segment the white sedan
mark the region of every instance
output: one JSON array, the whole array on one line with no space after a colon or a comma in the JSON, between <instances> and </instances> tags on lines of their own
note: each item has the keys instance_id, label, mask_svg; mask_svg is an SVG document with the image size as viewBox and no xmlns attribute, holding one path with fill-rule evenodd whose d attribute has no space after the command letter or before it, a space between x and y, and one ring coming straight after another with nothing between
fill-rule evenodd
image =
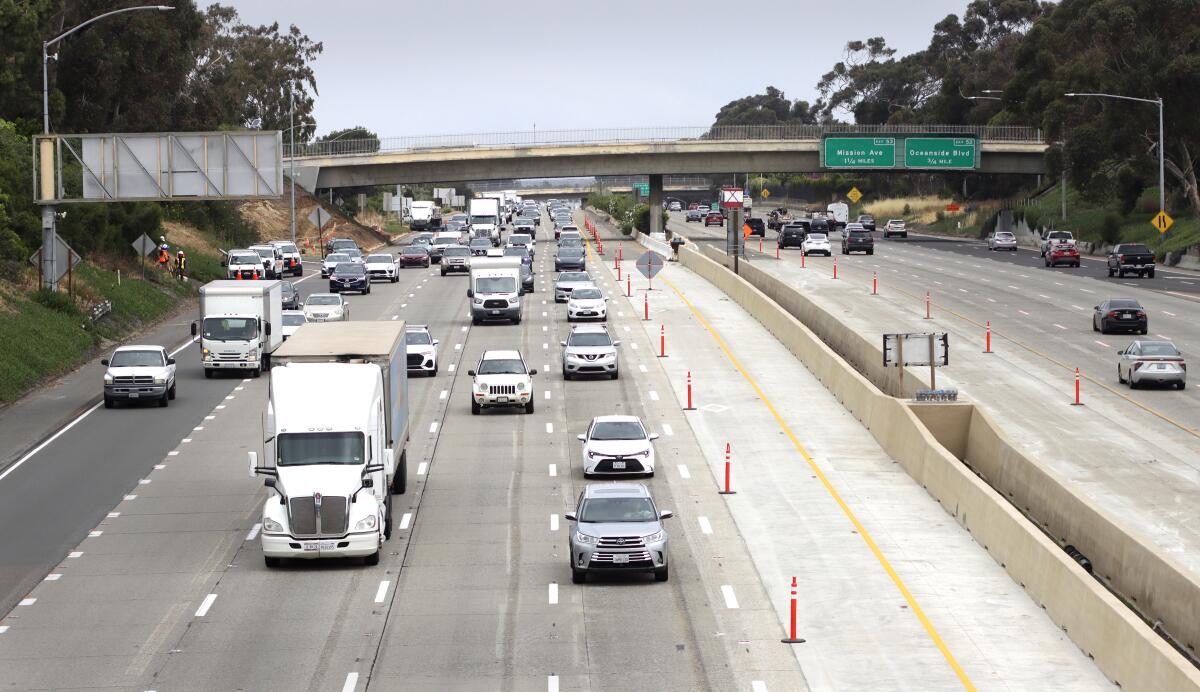
<instances>
[{"instance_id":1,"label":"white sedan","mask_svg":"<svg viewBox=\"0 0 1200 692\"><path fill-rule=\"evenodd\" d=\"M593 419L586 433L576 436L582 443L582 463L585 478L610 474L642 474L653 477L655 466L655 451L652 442L659 437L656 433L648 433L638 417L624 415L599 416Z\"/></svg>"},{"instance_id":2,"label":"white sedan","mask_svg":"<svg viewBox=\"0 0 1200 692\"><path fill-rule=\"evenodd\" d=\"M327 293L317 293L309 296L304 305L303 312L308 322L349 321L350 307L341 294Z\"/></svg>"},{"instance_id":3,"label":"white sedan","mask_svg":"<svg viewBox=\"0 0 1200 692\"><path fill-rule=\"evenodd\" d=\"M823 254L827 256L832 256L831 246L826 233L808 233L802 243L801 248L802 252L805 256L813 254Z\"/></svg>"},{"instance_id":4,"label":"white sedan","mask_svg":"<svg viewBox=\"0 0 1200 692\"><path fill-rule=\"evenodd\" d=\"M321 278L327 278L334 271L339 263L346 263L351 261L349 255L345 253L330 253L322 260Z\"/></svg>"},{"instance_id":5,"label":"white sedan","mask_svg":"<svg viewBox=\"0 0 1200 692\"><path fill-rule=\"evenodd\" d=\"M585 287L572 291L567 302L567 319L569 323L578 320L595 320L606 321L607 300L603 295L600 289L593 287Z\"/></svg>"},{"instance_id":6,"label":"white sedan","mask_svg":"<svg viewBox=\"0 0 1200 692\"><path fill-rule=\"evenodd\" d=\"M298 330L300 326L306 323L307 319L304 312L299 310L285 310L281 312L282 318L282 339L286 340Z\"/></svg>"},{"instance_id":7,"label":"white sedan","mask_svg":"<svg viewBox=\"0 0 1200 692\"><path fill-rule=\"evenodd\" d=\"M391 254L386 253L370 254L365 258L364 262L369 281L377 279L384 279L394 283L398 281L398 266L396 260Z\"/></svg>"}]
</instances>

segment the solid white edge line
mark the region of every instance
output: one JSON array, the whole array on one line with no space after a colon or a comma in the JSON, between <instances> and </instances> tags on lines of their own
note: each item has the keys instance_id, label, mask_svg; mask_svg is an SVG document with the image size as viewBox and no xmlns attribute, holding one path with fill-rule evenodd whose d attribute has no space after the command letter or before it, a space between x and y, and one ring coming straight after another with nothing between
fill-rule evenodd
<instances>
[{"instance_id":1,"label":"solid white edge line","mask_svg":"<svg viewBox=\"0 0 1200 692\"><path fill-rule=\"evenodd\" d=\"M402 530L407 530L411 523L412 517L412 513L404 513L401 518L398 528Z\"/></svg>"},{"instance_id":2,"label":"solid white edge line","mask_svg":"<svg viewBox=\"0 0 1200 692\"><path fill-rule=\"evenodd\" d=\"M697 519L702 533L710 536L713 532L711 524L708 518L704 516L699 516Z\"/></svg>"},{"instance_id":3,"label":"solid white edge line","mask_svg":"<svg viewBox=\"0 0 1200 692\"><path fill-rule=\"evenodd\" d=\"M558 584L553 582L548 585L548 600L550 605L558 604Z\"/></svg>"},{"instance_id":4,"label":"solid white edge line","mask_svg":"<svg viewBox=\"0 0 1200 692\"><path fill-rule=\"evenodd\" d=\"M55 433L11 465L0 474L0 481L1 481L19 468L27 461L41 451L75 426L93 412L102 406L102 402L98 402L82 414Z\"/></svg>"},{"instance_id":5,"label":"solid white edge line","mask_svg":"<svg viewBox=\"0 0 1200 692\"><path fill-rule=\"evenodd\" d=\"M382 580L380 583L375 596L374 603L383 603L390 585L390 580Z\"/></svg>"},{"instance_id":6,"label":"solid white edge line","mask_svg":"<svg viewBox=\"0 0 1200 692\"><path fill-rule=\"evenodd\" d=\"M218 595L214 593L209 593L204 599L195 613L195 617L205 617L217 598Z\"/></svg>"},{"instance_id":7,"label":"solid white edge line","mask_svg":"<svg viewBox=\"0 0 1200 692\"><path fill-rule=\"evenodd\" d=\"M342 692L352 692L356 691L359 674L356 672L351 672L347 674L345 682L342 689Z\"/></svg>"},{"instance_id":8,"label":"solid white edge line","mask_svg":"<svg viewBox=\"0 0 1200 692\"><path fill-rule=\"evenodd\" d=\"M737 609L739 606L735 593L731 585L722 585L721 590L724 598L725 604L728 609Z\"/></svg>"}]
</instances>

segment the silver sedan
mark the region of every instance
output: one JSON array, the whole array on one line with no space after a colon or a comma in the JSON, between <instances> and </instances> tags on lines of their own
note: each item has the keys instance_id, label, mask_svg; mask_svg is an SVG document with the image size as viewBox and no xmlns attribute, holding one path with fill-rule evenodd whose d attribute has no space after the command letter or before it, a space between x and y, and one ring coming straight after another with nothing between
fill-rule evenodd
<instances>
[{"instance_id":1,"label":"silver sedan","mask_svg":"<svg viewBox=\"0 0 1200 692\"><path fill-rule=\"evenodd\" d=\"M988 235L988 247L989 251L1004 250L1017 251L1017 240L1014 234L1010 232L1000 231Z\"/></svg>"},{"instance_id":2,"label":"silver sedan","mask_svg":"<svg viewBox=\"0 0 1200 692\"><path fill-rule=\"evenodd\" d=\"M1161 384L1172 385L1181 390L1186 387L1186 364L1180 351L1169 341L1139 341L1132 342L1126 349L1117 352L1120 356L1117 366L1117 372L1119 383L1129 383L1130 388L1136 388L1144 384Z\"/></svg>"}]
</instances>

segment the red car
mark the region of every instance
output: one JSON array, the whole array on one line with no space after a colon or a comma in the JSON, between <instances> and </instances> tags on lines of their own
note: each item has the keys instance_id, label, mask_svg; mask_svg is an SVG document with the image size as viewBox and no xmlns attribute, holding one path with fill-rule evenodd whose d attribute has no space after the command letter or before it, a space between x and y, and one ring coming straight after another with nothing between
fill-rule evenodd
<instances>
[{"instance_id":1,"label":"red car","mask_svg":"<svg viewBox=\"0 0 1200 692\"><path fill-rule=\"evenodd\" d=\"M687 207L687 210L691 211L697 209L699 205L697 204L699 203L689 203Z\"/></svg>"},{"instance_id":2,"label":"red car","mask_svg":"<svg viewBox=\"0 0 1200 692\"><path fill-rule=\"evenodd\" d=\"M719 211L711 211L704 217L704 224L706 228L711 225L722 226L726 223L723 214Z\"/></svg>"},{"instance_id":3,"label":"red car","mask_svg":"<svg viewBox=\"0 0 1200 692\"><path fill-rule=\"evenodd\" d=\"M1074 245L1062 243L1051 246L1045 256L1045 266L1052 267L1062 264L1077 268L1080 266L1080 254Z\"/></svg>"},{"instance_id":4,"label":"red car","mask_svg":"<svg viewBox=\"0 0 1200 692\"><path fill-rule=\"evenodd\" d=\"M431 265L429 250L425 245L410 245L404 247L399 254L399 264L401 268L413 266L429 268Z\"/></svg>"}]
</instances>

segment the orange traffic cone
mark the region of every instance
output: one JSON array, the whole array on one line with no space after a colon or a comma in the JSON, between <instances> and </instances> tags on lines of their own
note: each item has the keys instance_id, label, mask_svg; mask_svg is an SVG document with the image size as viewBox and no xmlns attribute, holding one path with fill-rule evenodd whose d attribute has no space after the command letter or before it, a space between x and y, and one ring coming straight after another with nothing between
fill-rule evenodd
<instances>
[{"instance_id":1,"label":"orange traffic cone","mask_svg":"<svg viewBox=\"0 0 1200 692\"><path fill-rule=\"evenodd\" d=\"M235 280L242 280L241 271L237 271L236 273L235 271Z\"/></svg>"},{"instance_id":2,"label":"orange traffic cone","mask_svg":"<svg viewBox=\"0 0 1200 692\"><path fill-rule=\"evenodd\" d=\"M254 271L253 276L252 278L256 280L259 279L259 273L257 269L255 270Z\"/></svg>"}]
</instances>

